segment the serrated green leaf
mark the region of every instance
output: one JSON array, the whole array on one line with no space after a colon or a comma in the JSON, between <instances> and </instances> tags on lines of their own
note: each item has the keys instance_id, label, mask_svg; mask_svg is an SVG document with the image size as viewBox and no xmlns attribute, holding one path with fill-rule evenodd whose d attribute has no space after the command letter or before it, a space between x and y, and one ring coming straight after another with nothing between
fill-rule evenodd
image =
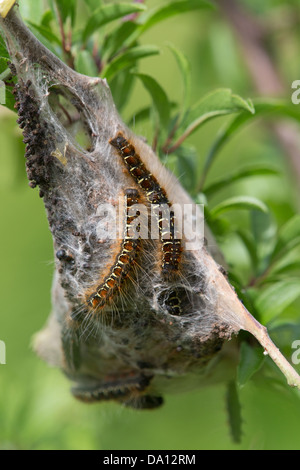
<instances>
[{"instance_id":1,"label":"serrated green leaf","mask_svg":"<svg viewBox=\"0 0 300 470\"><path fill-rule=\"evenodd\" d=\"M103 5L98 8L94 11L85 28L83 32L83 41L85 42L96 30L105 25L115 20L123 17L129 14L143 11L147 8L143 4L131 3L120 3L118 4L111 4Z\"/></svg>"},{"instance_id":2,"label":"serrated green leaf","mask_svg":"<svg viewBox=\"0 0 300 470\"><path fill-rule=\"evenodd\" d=\"M262 324L266 324L284 312L287 307L297 299L300 295L300 284L299 279L289 279L282 281L278 282L264 289L258 296L255 301L256 308L260 312Z\"/></svg>"},{"instance_id":3,"label":"serrated green leaf","mask_svg":"<svg viewBox=\"0 0 300 470\"><path fill-rule=\"evenodd\" d=\"M136 64L137 61L143 58L150 57L148 56L156 55L160 53L160 49L155 46L147 45L145 46L138 46L131 49L122 54L119 55L106 66L102 72L101 76L109 81L119 72L124 69L131 67Z\"/></svg>"},{"instance_id":4,"label":"serrated green leaf","mask_svg":"<svg viewBox=\"0 0 300 470\"><path fill-rule=\"evenodd\" d=\"M233 183L245 178L259 176L276 176L281 172L275 168L271 168L270 166L262 165L255 165L242 168L237 171L232 173L225 177L221 178L203 189L204 193L208 196L210 196L223 189L228 187Z\"/></svg>"},{"instance_id":5,"label":"serrated green leaf","mask_svg":"<svg viewBox=\"0 0 300 470\"><path fill-rule=\"evenodd\" d=\"M237 371L237 382L240 387L243 387L252 376L259 370L262 365L264 361L264 357L263 352L261 348L253 347L249 346L246 342L242 342L240 350L240 359Z\"/></svg>"},{"instance_id":6,"label":"serrated green leaf","mask_svg":"<svg viewBox=\"0 0 300 470\"><path fill-rule=\"evenodd\" d=\"M167 95L163 89L157 81L152 77L148 75L144 74L136 74L134 75L140 79L152 98L153 104L157 112L159 118L159 122L162 127L166 129L169 124L170 118L170 104Z\"/></svg>"},{"instance_id":7,"label":"serrated green leaf","mask_svg":"<svg viewBox=\"0 0 300 470\"><path fill-rule=\"evenodd\" d=\"M226 200L222 202L210 210L210 217L215 218L221 214L230 210L238 210L242 209L251 210L257 210L265 213L269 212L267 206L261 201L256 198L247 196L236 196L238 197L233 197Z\"/></svg>"},{"instance_id":8,"label":"serrated green leaf","mask_svg":"<svg viewBox=\"0 0 300 470\"><path fill-rule=\"evenodd\" d=\"M226 405L229 425L232 438L235 443L240 443L242 434L242 426L241 407L237 387L235 382L231 381L227 386L226 399Z\"/></svg>"},{"instance_id":9,"label":"serrated green leaf","mask_svg":"<svg viewBox=\"0 0 300 470\"><path fill-rule=\"evenodd\" d=\"M88 50L80 50L77 55L76 53L75 60L75 67L76 71L82 74L87 75L93 77L98 75L98 70L94 60L91 54Z\"/></svg>"}]
</instances>

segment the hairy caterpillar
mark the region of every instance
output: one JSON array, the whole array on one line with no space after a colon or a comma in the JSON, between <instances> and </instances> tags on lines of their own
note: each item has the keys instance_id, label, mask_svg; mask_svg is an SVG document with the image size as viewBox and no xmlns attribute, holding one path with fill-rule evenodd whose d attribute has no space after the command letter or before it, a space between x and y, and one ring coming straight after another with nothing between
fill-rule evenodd
<instances>
[{"instance_id":1,"label":"hairy caterpillar","mask_svg":"<svg viewBox=\"0 0 300 470\"><path fill-rule=\"evenodd\" d=\"M157 218L159 229L159 234L162 246L162 276L168 279L177 275L179 271L179 264L181 259L182 245L180 238L176 238L175 229L175 217L174 212L169 210L171 206L166 193L152 173L147 169L141 158L136 152L134 147L124 136L120 131L116 136L108 142L118 151L131 175L139 186L145 193L148 201L155 209L155 214ZM167 231L164 227L164 223L169 222L169 227Z\"/></svg>"},{"instance_id":2,"label":"hairy caterpillar","mask_svg":"<svg viewBox=\"0 0 300 470\"><path fill-rule=\"evenodd\" d=\"M109 379L104 383L91 389L89 389L78 387L72 389L73 395L78 399L85 402L94 402L102 400L109 400L113 399L117 400L131 398L134 393L139 393L144 391L150 384L152 377L147 377L143 375L136 376L134 375L131 377L120 377L119 380L113 379Z\"/></svg>"},{"instance_id":3,"label":"hairy caterpillar","mask_svg":"<svg viewBox=\"0 0 300 470\"><path fill-rule=\"evenodd\" d=\"M121 251L117 257L115 264L112 267L108 275L92 294L88 297L86 301L89 306L95 309L103 308L120 288L121 284L130 271L133 262L137 254L140 243L140 238L134 238L130 232L131 225L135 217L130 214L130 209L134 204L138 204L140 199L138 191L135 189L125 189L126 207L126 220L124 238L122 242Z\"/></svg>"},{"instance_id":4,"label":"hairy caterpillar","mask_svg":"<svg viewBox=\"0 0 300 470\"><path fill-rule=\"evenodd\" d=\"M183 314L182 310L181 299L180 299L178 290L174 289L170 294L168 298L165 302L166 307L169 312L173 315L177 315L179 316Z\"/></svg>"}]
</instances>

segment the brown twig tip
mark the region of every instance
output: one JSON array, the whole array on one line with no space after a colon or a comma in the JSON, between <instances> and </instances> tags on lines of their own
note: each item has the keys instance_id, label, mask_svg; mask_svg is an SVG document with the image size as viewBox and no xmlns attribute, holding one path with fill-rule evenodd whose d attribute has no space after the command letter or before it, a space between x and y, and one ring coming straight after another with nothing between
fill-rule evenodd
<instances>
[{"instance_id":1,"label":"brown twig tip","mask_svg":"<svg viewBox=\"0 0 300 470\"><path fill-rule=\"evenodd\" d=\"M297 388L300 390L300 376L287 360L276 346L269 337L267 329L256 322L253 322L249 321L248 331L253 334L262 346L264 348L265 354L270 356L270 357L278 367L286 378L289 386Z\"/></svg>"}]
</instances>

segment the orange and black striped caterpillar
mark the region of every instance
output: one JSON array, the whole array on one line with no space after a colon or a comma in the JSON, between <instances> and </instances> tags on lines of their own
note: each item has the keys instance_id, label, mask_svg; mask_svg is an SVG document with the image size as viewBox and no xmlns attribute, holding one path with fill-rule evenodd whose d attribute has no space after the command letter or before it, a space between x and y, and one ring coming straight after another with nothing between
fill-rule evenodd
<instances>
[{"instance_id":1,"label":"orange and black striped caterpillar","mask_svg":"<svg viewBox=\"0 0 300 470\"><path fill-rule=\"evenodd\" d=\"M100 309L106 306L109 301L120 289L121 284L128 275L132 267L133 262L137 254L140 243L140 238L134 238L131 232L131 224L138 215L130 215L130 209L134 204L138 204L140 199L138 191L135 189L125 189L126 207L126 222L125 231L120 254L118 255L115 263L111 269L109 274L91 295L87 298L87 304L94 309Z\"/></svg>"},{"instance_id":2,"label":"orange and black striped caterpillar","mask_svg":"<svg viewBox=\"0 0 300 470\"><path fill-rule=\"evenodd\" d=\"M175 217L174 212L169 210L171 206L166 193L157 180L146 167L137 153L134 147L124 136L120 131L116 137L112 138L109 142L118 152L134 180L145 193L148 201L154 208L154 212L157 218L159 229L159 234L162 246L162 276L168 279L177 275L179 271L179 264L181 259L182 245L181 240L175 236ZM167 222L169 226L167 231L164 225Z\"/></svg>"}]
</instances>

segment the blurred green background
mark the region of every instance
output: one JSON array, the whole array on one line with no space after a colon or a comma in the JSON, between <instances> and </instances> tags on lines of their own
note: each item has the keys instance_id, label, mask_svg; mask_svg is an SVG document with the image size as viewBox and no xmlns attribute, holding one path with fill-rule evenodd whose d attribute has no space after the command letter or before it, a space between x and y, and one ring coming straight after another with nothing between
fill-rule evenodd
<instances>
[{"instance_id":1,"label":"blurred green background","mask_svg":"<svg viewBox=\"0 0 300 470\"><path fill-rule=\"evenodd\" d=\"M6 343L6 365L0 365L0 449L271 449L300 449L300 399L281 384L281 375L270 387L268 382L255 377L241 390L243 425L243 436L240 444L233 443L229 432L225 402L226 384L188 393L166 397L166 405L155 411L136 411L125 409L113 403L101 403L97 405L85 405L78 402L69 394L69 383L59 370L51 369L33 354L31 346L33 335L44 326L51 309L50 294L53 271L52 242L42 201L38 196L38 190L29 189L26 178L22 137L15 122L16 117L1 106L0 111L1 272L0 277L1 294L0 339ZM175 101L182 92L182 84L174 58L164 44L169 40L187 55L192 67L192 97L196 102L205 93L217 87L228 87L245 98L259 95L252 82L240 47L232 28L216 9L212 11L198 11L171 18L153 28L143 36L142 43L156 44L164 50L160 56L150 57L140 62L140 71L154 76ZM285 154L279 146L266 120L257 120L237 134L224 148L208 176L211 181L249 162L272 162L281 170L280 176L252 178L241 181L219 194L214 203L233 195L246 194L260 198L270 207L272 216L280 226L299 210L299 186ZM299 55L299 34L293 12L297 11L298 2L269 0L262 2L243 1L260 20L270 25L270 42L275 53L276 62L287 86L283 98L291 99L291 82L300 78ZM205 155L226 118L221 118L207 124L188 141L197 147L197 171L200 178ZM246 255L233 238L224 240L222 247L228 261L235 266L237 272L243 272L248 262ZM151 103L148 93L137 82L132 98L122 113L125 119L143 106ZM300 303L298 299L282 314L285 319L298 320ZM151 140L151 127L144 123L133 130ZM246 216L238 214L228 220L238 227ZM291 19L291 25L281 24L282 17ZM150 6L159 5L159 1L150 0L145 3Z\"/></svg>"}]
</instances>

